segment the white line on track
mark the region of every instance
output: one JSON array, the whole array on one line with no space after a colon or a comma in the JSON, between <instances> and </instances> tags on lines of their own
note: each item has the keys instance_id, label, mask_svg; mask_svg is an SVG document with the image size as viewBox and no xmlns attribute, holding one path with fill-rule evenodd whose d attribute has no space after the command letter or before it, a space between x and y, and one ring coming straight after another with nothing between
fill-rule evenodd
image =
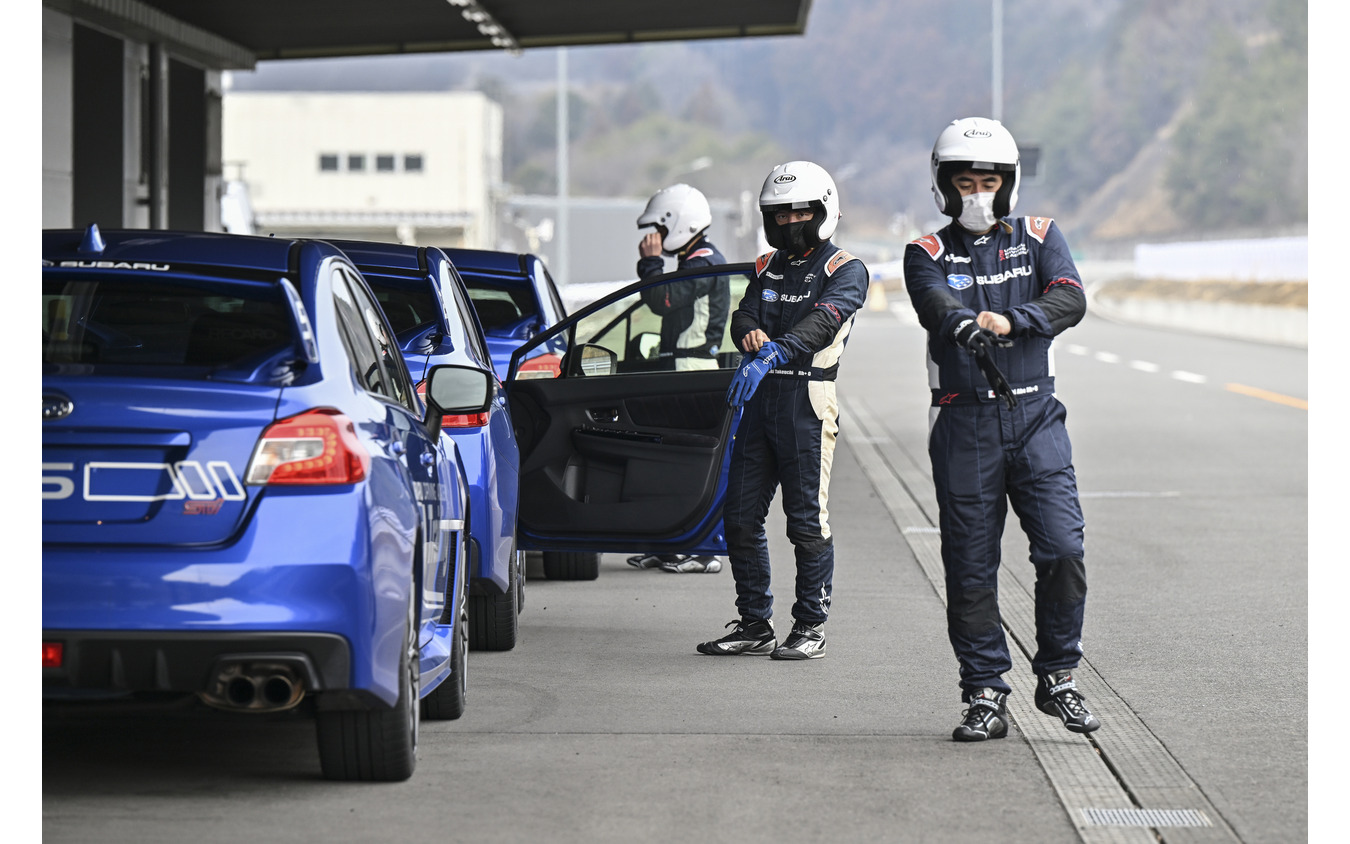
<instances>
[{"instance_id":1,"label":"white line on track","mask_svg":"<svg viewBox=\"0 0 1350 844\"><path fill-rule=\"evenodd\" d=\"M1203 375L1191 372L1181 370L1177 370L1170 373L1170 377L1185 382L1199 384L1203 384L1207 382L1207 377Z\"/></svg>"},{"instance_id":2,"label":"white line on track","mask_svg":"<svg viewBox=\"0 0 1350 844\"><path fill-rule=\"evenodd\" d=\"M1145 361L1133 360L1129 362L1130 368L1143 372L1156 373L1160 371L1161 367L1157 364Z\"/></svg>"}]
</instances>

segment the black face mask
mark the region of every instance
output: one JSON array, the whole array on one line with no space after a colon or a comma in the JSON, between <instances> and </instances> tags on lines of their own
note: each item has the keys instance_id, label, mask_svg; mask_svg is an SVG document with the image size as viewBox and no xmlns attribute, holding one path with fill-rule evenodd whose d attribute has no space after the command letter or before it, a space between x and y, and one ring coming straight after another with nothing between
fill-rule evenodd
<instances>
[{"instance_id":1,"label":"black face mask","mask_svg":"<svg viewBox=\"0 0 1350 844\"><path fill-rule=\"evenodd\" d=\"M806 227L815 220L807 220L795 223L783 224L778 226L779 236L786 249L793 255L802 255L810 248L806 241Z\"/></svg>"}]
</instances>

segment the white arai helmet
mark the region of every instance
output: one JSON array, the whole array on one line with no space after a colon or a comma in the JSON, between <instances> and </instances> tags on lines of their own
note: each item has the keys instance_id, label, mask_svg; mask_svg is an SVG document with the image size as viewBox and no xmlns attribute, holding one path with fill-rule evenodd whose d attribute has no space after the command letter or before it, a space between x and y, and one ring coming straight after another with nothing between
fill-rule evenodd
<instances>
[{"instance_id":1,"label":"white arai helmet","mask_svg":"<svg viewBox=\"0 0 1350 844\"><path fill-rule=\"evenodd\" d=\"M804 226L804 244L809 248L828 240L835 231L840 214L839 196L834 182L826 170L813 162L797 160L775 166L763 183L759 201L766 239L771 246L781 249L790 248L773 216L779 211L812 209L816 215Z\"/></svg>"},{"instance_id":2,"label":"white arai helmet","mask_svg":"<svg viewBox=\"0 0 1350 844\"><path fill-rule=\"evenodd\" d=\"M976 117L955 120L940 133L932 151L930 171L935 202L941 214L955 218L962 213L962 199L951 182L951 176L968 169L997 171L1004 175L1003 183L995 195L992 213L1000 219L1009 215L1016 206L1020 179L1020 158L1015 140L999 121Z\"/></svg>"},{"instance_id":3,"label":"white arai helmet","mask_svg":"<svg viewBox=\"0 0 1350 844\"><path fill-rule=\"evenodd\" d=\"M677 253L711 224L712 218L709 203L702 192L686 184L680 183L660 190L651 197L645 209L637 218L638 229L660 226L667 230L662 242L662 250L668 254Z\"/></svg>"}]
</instances>

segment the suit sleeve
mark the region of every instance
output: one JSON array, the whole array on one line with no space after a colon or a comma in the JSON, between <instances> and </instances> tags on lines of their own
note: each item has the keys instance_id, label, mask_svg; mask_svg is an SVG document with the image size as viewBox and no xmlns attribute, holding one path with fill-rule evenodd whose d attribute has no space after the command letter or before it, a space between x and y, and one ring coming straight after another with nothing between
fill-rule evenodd
<instances>
[{"instance_id":1,"label":"suit sleeve","mask_svg":"<svg viewBox=\"0 0 1350 844\"><path fill-rule=\"evenodd\" d=\"M1086 312L1086 299L1081 279L1066 242L1056 224L1052 222L1038 251L1037 279L1041 286L1040 295L1028 302L1009 309L1003 313L1012 323L1012 337L1034 335L1052 337L1080 322Z\"/></svg>"},{"instance_id":2,"label":"suit sleeve","mask_svg":"<svg viewBox=\"0 0 1350 844\"><path fill-rule=\"evenodd\" d=\"M788 349L791 357L818 352L833 343L840 329L863 305L868 290L869 274L862 260L852 259L844 263L828 280L824 290L808 314L800 320L785 334L773 341Z\"/></svg>"},{"instance_id":3,"label":"suit sleeve","mask_svg":"<svg viewBox=\"0 0 1350 844\"><path fill-rule=\"evenodd\" d=\"M940 267L920 245L911 243L906 246L903 262L906 289L922 327L935 336L940 336L952 343L952 331L961 320L975 318L976 314L948 292L946 278Z\"/></svg>"},{"instance_id":4,"label":"suit sleeve","mask_svg":"<svg viewBox=\"0 0 1350 844\"><path fill-rule=\"evenodd\" d=\"M762 282L757 274L750 279L737 308L731 315L731 326L730 335L737 352L744 352L742 341L746 335L755 330L761 328L758 322L759 310L759 305L762 295Z\"/></svg>"}]
</instances>

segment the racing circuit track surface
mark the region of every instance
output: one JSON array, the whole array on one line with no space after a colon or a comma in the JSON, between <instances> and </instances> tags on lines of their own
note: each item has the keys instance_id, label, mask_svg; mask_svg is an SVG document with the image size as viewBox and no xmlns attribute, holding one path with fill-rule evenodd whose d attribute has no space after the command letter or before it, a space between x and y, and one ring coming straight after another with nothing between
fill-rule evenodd
<instances>
[{"instance_id":1,"label":"racing circuit track surface","mask_svg":"<svg viewBox=\"0 0 1350 844\"><path fill-rule=\"evenodd\" d=\"M827 658L806 663L696 655L695 642L714 637L734 614L731 575L676 575L628 568L621 555L606 555L597 582L531 581L516 650L471 654L467 713L457 722L424 722L417 773L406 784L334 784L320 779L310 721L173 714L43 719L43 839L51 842L448 840L484 842L785 841L1285 842L1308 838L1308 434L1307 351L1112 324L1090 316L1057 343L1058 393L1066 405L1087 526L1088 601L1082 681L1104 727L1090 738L1070 734L1030 706L1028 659L1016 650L1010 704L1016 725L1007 740L962 746L948 738L961 713L936 559L937 535L926 453L927 399L921 331L901 308L862 312L841 367L842 430L829 501L838 562ZM1030 648L1026 541L1012 519L1004 543L1003 611L1012 638ZM791 554L776 508L770 522L780 637L790 626Z\"/></svg>"}]
</instances>

